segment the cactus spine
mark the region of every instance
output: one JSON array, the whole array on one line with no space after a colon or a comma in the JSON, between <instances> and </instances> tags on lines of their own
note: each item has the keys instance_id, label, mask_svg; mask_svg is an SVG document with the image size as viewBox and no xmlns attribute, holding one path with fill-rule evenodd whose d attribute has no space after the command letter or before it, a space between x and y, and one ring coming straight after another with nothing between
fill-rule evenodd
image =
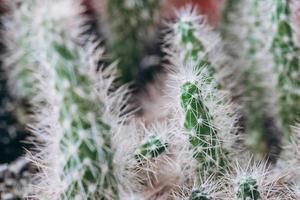
<instances>
[{"instance_id":1,"label":"cactus spine","mask_svg":"<svg viewBox=\"0 0 300 200\"><path fill-rule=\"evenodd\" d=\"M250 177L247 178L243 180L238 183L239 185L238 189L237 194L238 199L245 200L249 199L254 200L259 200L261 198L258 189L257 181L254 179Z\"/></svg>"},{"instance_id":2,"label":"cactus spine","mask_svg":"<svg viewBox=\"0 0 300 200\"><path fill-rule=\"evenodd\" d=\"M184 126L190 133L190 142L195 150L196 157L200 164L199 169L201 172L205 172L205 176L217 171L224 167L226 162L225 154L222 151L220 141L217 135L217 131L213 124L213 117L210 110L205 103L205 98L204 100L201 84L196 80L188 80L181 83L180 90L180 101L184 114ZM202 84L209 84L213 79L212 73L214 69L210 63L208 53L210 49L206 48L201 39L197 33L202 28L207 28L205 24L201 24L203 19L191 10L187 10L186 13L179 16L179 20L175 25L175 38L178 39L176 48L180 49L179 54L182 63L185 65L190 62L192 62L191 67L193 68L192 72L196 76L201 75L201 71L205 70L209 71L204 83ZM211 88L212 90L216 90L216 88ZM205 97L208 98L215 98L213 97ZM212 94L215 91L211 91Z\"/></svg>"}]
</instances>

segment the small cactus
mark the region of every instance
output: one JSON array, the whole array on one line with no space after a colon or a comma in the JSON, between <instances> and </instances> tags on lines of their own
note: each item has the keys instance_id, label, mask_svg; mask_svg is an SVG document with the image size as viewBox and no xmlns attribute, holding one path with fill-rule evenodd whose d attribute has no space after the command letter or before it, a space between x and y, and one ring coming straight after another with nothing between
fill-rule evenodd
<instances>
[{"instance_id":1,"label":"small cactus","mask_svg":"<svg viewBox=\"0 0 300 200\"><path fill-rule=\"evenodd\" d=\"M238 199L245 200L249 199L254 200L259 200L261 198L258 189L257 181L254 179L250 177L243 180L242 180L238 183L239 185L238 192L237 190L237 195Z\"/></svg>"},{"instance_id":2,"label":"small cactus","mask_svg":"<svg viewBox=\"0 0 300 200\"><path fill-rule=\"evenodd\" d=\"M195 189L197 190L193 190L189 198L189 200L212 200L212 197L211 199L207 193L206 193L201 189Z\"/></svg>"},{"instance_id":3,"label":"small cactus","mask_svg":"<svg viewBox=\"0 0 300 200\"><path fill-rule=\"evenodd\" d=\"M140 146L137 150L135 154L136 154L136 157L140 157L153 158L158 156L166 151L166 145L161 142L160 138L159 138L156 136L150 136L144 143L140 145Z\"/></svg>"},{"instance_id":4,"label":"small cactus","mask_svg":"<svg viewBox=\"0 0 300 200\"><path fill-rule=\"evenodd\" d=\"M175 70L173 77L179 86L179 95L181 108L184 116L184 126L189 133L190 137L190 142L195 151L195 156L199 163L199 171L201 175L209 176L210 173L215 173L226 166L227 159L223 151L220 136L218 136L218 129L214 124L214 108L211 104L215 104L226 107L225 102L218 102L219 97L217 97L219 92L215 83L213 74L214 68L209 60L209 54L217 41L213 34L200 16L191 8L189 7L178 13L178 21L174 26L173 33L166 38L173 48L173 52L167 52L170 56L169 60L175 59L175 56L180 64L174 63L179 68L177 73ZM232 113L224 113L224 118L235 115ZM206 36L207 33L212 33L211 37ZM230 123L234 117L226 122ZM206 89L211 91L204 91Z\"/></svg>"}]
</instances>

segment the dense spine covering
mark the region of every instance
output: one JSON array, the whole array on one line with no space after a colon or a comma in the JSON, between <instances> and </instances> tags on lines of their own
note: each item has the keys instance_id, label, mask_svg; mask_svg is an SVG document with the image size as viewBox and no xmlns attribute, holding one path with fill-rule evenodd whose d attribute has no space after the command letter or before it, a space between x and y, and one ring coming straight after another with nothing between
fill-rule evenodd
<instances>
[{"instance_id":1,"label":"dense spine covering","mask_svg":"<svg viewBox=\"0 0 300 200\"><path fill-rule=\"evenodd\" d=\"M190 141L196 151L195 150L197 160L201 163L199 167L202 172L208 175L216 170L213 169L221 168L225 167L225 161L224 156L220 148L220 145L217 136L217 132L212 125L212 118L209 113L209 109L204 105L203 100L201 96L201 88L197 84L189 82L185 82L181 87L181 103L185 117L184 122L184 126L187 130L191 132ZM194 73L198 73L197 71Z\"/></svg>"},{"instance_id":2,"label":"dense spine covering","mask_svg":"<svg viewBox=\"0 0 300 200\"><path fill-rule=\"evenodd\" d=\"M245 87L244 92L244 113L246 120L245 128L246 132L250 134L250 138L248 139L248 143L252 149L263 156L267 156L267 158L274 162L280 151L280 140L281 134L280 127L276 121L277 114L275 108L276 100L277 96L275 94L274 87L275 85L273 80L269 78L272 73L271 68L273 64L265 44L264 45L266 37L262 36L266 30L262 26L264 23L261 15L263 15L260 3L257 1L246 3L241 5L246 7L243 14L245 21L247 16L251 16L253 20L247 20L245 28L246 32L245 41L245 52L244 59L246 62L246 68L242 75L243 79L241 84Z\"/></svg>"},{"instance_id":3,"label":"dense spine covering","mask_svg":"<svg viewBox=\"0 0 300 200\"><path fill-rule=\"evenodd\" d=\"M197 161L198 171L198 179L203 180L220 175L228 169L227 147L231 148L228 144L234 140L232 127L235 120L235 115L226 97L220 87L217 83L214 74L216 68L210 59L217 45L219 38L210 28L205 22L205 19L197 14L193 8L188 7L178 12L178 20L175 24L171 24L172 32L166 36L166 52L171 63L169 81L168 85L170 89L166 89L166 94L170 96L175 106L172 103L171 110L175 109L175 114L174 119L178 120L184 127L186 133L189 137L190 144L194 152L194 156ZM211 199L215 194L206 192L202 190L201 180L194 189L190 193L189 199Z\"/></svg>"},{"instance_id":4,"label":"dense spine covering","mask_svg":"<svg viewBox=\"0 0 300 200\"><path fill-rule=\"evenodd\" d=\"M250 199L257 200L261 197L259 192L258 189L257 181L254 179L250 177L243 180L242 179L240 183L239 181L239 185L237 193L237 197L240 199Z\"/></svg>"},{"instance_id":5,"label":"dense spine covering","mask_svg":"<svg viewBox=\"0 0 300 200\"><path fill-rule=\"evenodd\" d=\"M160 138L152 135L148 138L147 139L145 142L140 145L136 152L136 156L138 160L139 159L143 157L148 158L152 158L157 157L161 154L165 152L166 148L166 144L164 144L162 143Z\"/></svg>"},{"instance_id":6,"label":"dense spine covering","mask_svg":"<svg viewBox=\"0 0 300 200\"><path fill-rule=\"evenodd\" d=\"M253 161L252 157L247 157L248 159L243 163L239 163L233 164L231 173L225 176L225 181L223 186L225 189L225 199L232 200L232 199L241 200L266 200L287 199L291 199L291 191L285 191L287 185L282 179L287 174L280 174L272 169L268 167L268 164L264 162L259 162Z\"/></svg>"},{"instance_id":7,"label":"dense spine covering","mask_svg":"<svg viewBox=\"0 0 300 200\"><path fill-rule=\"evenodd\" d=\"M118 65L121 75L122 81L127 82L136 79L141 65L143 56L145 52L145 46L147 39L152 36L153 26L157 18L158 10L160 6L160 0L145 0L141 1L137 0L126 0L122 1L118 0L106 0L107 15L108 41L107 40L108 47L108 51L113 60L120 60Z\"/></svg>"},{"instance_id":8,"label":"dense spine covering","mask_svg":"<svg viewBox=\"0 0 300 200\"><path fill-rule=\"evenodd\" d=\"M294 41L294 31L292 27L291 8L289 1L281 0L276 0L273 4L272 18L274 25L275 32L273 36L273 40L271 50L274 56L274 60L276 68L275 70L278 74L277 86L278 86L280 98L280 112L282 123L287 133L291 132L291 127L299 118L300 108L299 104L300 100L299 89L300 81L299 64L299 60L298 56L299 52L299 48Z\"/></svg>"},{"instance_id":9,"label":"dense spine covering","mask_svg":"<svg viewBox=\"0 0 300 200\"><path fill-rule=\"evenodd\" d=\"M11 79L17 87L17 94L28 97L36 108L32 129L37 139L42 145L35 156L35 160L42 169L33 195L41 199L111 199L118 195L112 165L113 154L111 147L109 126L101 122L101 103L97 100L93 90L93 72L88 73L87 62L84 52L76 41L84 24L84 18L79 14L83 11L80 2L69 0L57 1L47 0L39 1L27 0L18 5L13 3L12 10L12 21L7 21L7 36L10 40L11 50L12 55L8 61L15 60L7 65L11 73ZM16 51L21 53L16 55Z\"/></svg>"},{"instance_id":10,"label":"dense spine covering","mask_svg":"<svg viewBox=\"0 0 300 200\"><path fill-rule=\"evenodd\" d=\"M199 169L203 176L208 176L213 172L215 173L226 166L226 157L221 146L220 138L217 134L218 128L222 129L224 127L216 127L213 120L213 112L207 105L207 99L217 100L214 93L218 93L216 85L212 87L209 95L205 97L204 93L205 85L213 85L214 80L213 73L214 69L209 60L209 53L213 47L213 44L204 44L210 42L205 35L205 31L209 32L207 25L203 21L204 19L200 16L191 8L188 8L179 14L178 22L174 26L174 44L175 54L178 53L180 63L178 67L187 68L182 70L190 71L190 77L185 77L186 79L180 83L180 102L184 116L184 126L190 133L190 142L195 150L195 155L199 163ZM212 40L213 42L217 42L217 40ZM202 35L198 34L202 31ZM182 74L183 76L189 74Z\"/></svg>"},{"instance_id":11,"label":"dense spine covering","mask_svg":"<svg viewBox=\"0 0 300 200\"><path fill-rule=\"evenodd\" d=\"M232 71L231 77L233 77L233 86L230 88L232 97L241 105L240 112L242 116L240 124L244 129L245 133L247 133L246 140L247 145L256 153L266 157L270 162L275 162L277 157L280 152L281 136L282 135L279 124L276 119L278 115L276 108L277 96L275 91L276 81L272 79L275 75L272 70L273 64L273 59L269 52L269 46L265 44L268 40L266 33L270 25L269 20L265 17L264 2L243 0L237 3L233 6L231 1L226 1L229 8L224 10L224 15L228 16L224 20L222 26L222 34L226 49L226 60L223 62L230 62L226 64L232 68L228 71ZM225 13L229 10L233 11L230 13Z\"/></svg>"},{"instance_id":12,"label":"dense spine covering","mask_svg":"<svg viewBox=\"0 0 300 200\"><path fill-rule=\"evenodd\" d=\"M155 21L159 0L140 1L136 0L106 0L107 24L102 24L109 52L107 58L96 36L88 34L91 30L86 18L81 14L85 11L78 0L17 0L8 2L11 11L5 19L5 44L10 52L4 59L5 72L8 76L10 92L19 100L28 99L32 107L33 117L28 117L36 150L30 158L41 171L33 181L35 187L27 190L34 199L69 200L103 200L107 199L142 200L158 199L203 200L276 200L280 199L293 200L300 198L299 153L299 126L295 127L294 134L286 142L282 155L276 164L280 151L280 133L276 118L278 114L275 108L277 101L272 77L277 74L280 97L281 114L285 128L289 132L296 119L296 114L285 116L297 105L297 48L290 19L290 6L286 1L252 0L228 0L221 31L225 44L222 49L218 36L206 23L205 17L199 16L191 6L177 12L178 21L170 23L171 31L167 32L164 52L168 61L166 73L162 77L166 78L166 84L159 89L163 97L147 108L153 113L142 113L134 100L135 84L121 84L120 79L124 82L138 80L137 73L142 63L149 30ZM236 132L236 115L231 101L238 103L246 133L250 133L250 142ZM257 157L237 146L241 143L249 143L255 150L270 157L265 162L257 162ZM273 19L265 12L274 7ZM232 92L231 99L224 89ZM272 72L274 63L278 67Z\"/></svg>"}]
</instances>

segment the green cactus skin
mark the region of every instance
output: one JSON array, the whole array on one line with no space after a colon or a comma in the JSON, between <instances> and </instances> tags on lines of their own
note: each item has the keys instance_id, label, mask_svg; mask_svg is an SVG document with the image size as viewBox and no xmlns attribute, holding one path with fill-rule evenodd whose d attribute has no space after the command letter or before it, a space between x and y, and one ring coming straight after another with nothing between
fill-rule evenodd
<instances>
[{"instance_id":1,"label":"green cactus skin","mask_svg":"<svg viewBox=\"0 0 300 200\"><path fill-rule=\"evenodd\" d=\"M210 198L208 194L203 191L203 189L195 189L197 190L193 190L189 198L189 200L212 200L212 199L211 196Z\"/></svg>"},{"instance_id":2,"label":"green cactus skin","mask_svg":"<svg viewBox=\"0 0 300 200\"><path fill-rule=\"evenodd\" d=\"M273 60L265 44L266 24L265 18L266 14L262 12L265 1L249 0L242 1L236 0L228 0L222 14L224 17L221 26L221 31L225 46L226 53L228 60L225 59L225 62L233 73L230 73L226 81L229 85L234 79L235 84L230 89L232 98L242 106L238 111L242 114L238 125L244 128L240 130L247 134L246 142L248 146L258 156L266 158L272 162L276 161L281 150L280 147L281 143L282 131L277 119L278 115L276 107L277 104L276 87L272 80L274 73L272 72Z\"/></svg>"},{"instance_id":3,"label":"green cactus skin","mask_svg":"<svg viewBox=\"0 0 300 200\"><path fill-rule=\"evenodd\" d=\"M270 88L266 88L264 81L265 75L258 69L263 67L259 60L259 55L264 48L265 45L261 38L259 38L258 33L261 28L261 23L258 15L263 15L263 13L259 13L258 8L260 5L258 1L252 1L248 9L248 13L245 13L246 16L251 16L256 20L249 22L247 29L248 29L245 42L246 44L245 60L248 64L247 69L243 72L241 84L245 86L244 95L253 100L244 100L244 113L246 121L245 124L246 131L249 135L249 144L253 151L263 156L268 155L268 159L275 160L277 150L273 150L274 155L270 155L269 152L273 149L280 143L281 133L280 129L275 122L273 125L279 131L269 131L265 124L268 123L272 123L271 119L275 117L274 106L276 105L271 105L269 98Z\"/></svg>"},{"instance_id":4,"label":"green cactus skin","mask_svg":"<svg viewBox=\"0 0 300 200\"><path fill-rule=\"evenodd\" d=\"M239 0L226 0L225 3L224 10L223 8L222 15L222 19L221 17L222 23L221 22L222 27L224 25L231 24L232 22L231 14L234 12L235 12L236 8L238 4ZM226 28L225 26L224 28Z\"/></svg>"},{"instance_id":5,"label":"green cactus skin","mask_svg":"<svg viewBox=\"0 0 300 200\"><path fill-rule=\"evenodd\" d=\"M82 57L82 52L69 33L68 25L63 23L68 19L35 15L35 10L47 3L48 6L53 6L62 3L62 7L66 1L50 1L44 0L43 2L35 1L24 1L16 12L23 15L16 20L21 20L22 27L21 28L25 30L17 42L24 53L21 57L18 64L19 72L16 77L18 85L24 96L36 96L44 90L55 91L54 98L57 98L58 102L52 102L47 99L43 101L53 107L53 110L57 110L57 118L52 116L61 130L58 136L52 137L54 143L58 143L59 147L58 164L51 166L60 178L65 188L54 198L59 200L80 199L110 199L117 195L116 181L113 174L113 153L110 146L110 134L109 127L101 121L101 103L96 100L94 93L92 80L87 73L83 73L81 68L86 65L80 60ZM53 83L47 83L46 88L41 88L40 82L33 78L38 75L43 76L53 75ZM37 33L41 33L42 43L33 41ZM36 26L31 26L35 19L42 19L45 20ZM56 189L60 191L62 189L51 185L50 189ZM79 12L77 18L71 20L80 20ZM46 56L34 56L38 54ZM44 74L47 70L50 74ZM58 153L54 149L54 153ZM65 9L72 9L68 7Z\"/></svg>"},{"instance_id":6,"label":"green cactus skin","mask_svg":"<svg viewBox=\"0 0 300 200\"><path fill-rule=\"evenodd\" d=\"M160 0L145 0L141 1L137 0L108 0L107 3L108 25L110 32L108 40L108 50L111 55L113 60L119 60L119 68L121 75L121 77L124 82L128 82L133 80L136 78L142 59L145 49L145 39L149 36L149 32L154 23L160 4Z\"/></svg>"},{"instance_id":7,"label":"green cactus skin","mask_svg":"<svg viewBox=\"0 0 300 200\"><path fill-rule=\"evenodd\" d=\"M198 60L199 52L203 52L206 50L205 49L201 41L196 37L195 32L195 27L194 27L192 22L179 22L178 25L178 31L181 37L180 38L181 43L183 48L185 49L186 55L185 59L189 59Z\"/></svg>"},{"instance_id":8,"label":"green cactus skin","mask_svg":"<svg viewBox=\"0 0 300 200\"><path fill-rule=\"evenodd\" d=\"M184 127L191 132L190 142L195 149L195 156L200 164L199 169L203 175L208 175L216 171L216 169L224 167L226 162L219 143L216 130L212 126L212 117L210 116L208 108L203 104L203 100L201 98L201 92L197 85L189 82L185 82L181 87L181 105L184 111Z\"/></svg>"},{"instance_id":9,"label":"green cactus skin","mask_svg":"<svg viewBox=\"0 0 300 200\"><path fill-rule=\"evenodd\" d=\"M144 158L153 158L157 157L162 154L166 151L166 144L163 144L158 136L150 136L147 141L140 145L135 154L137 158L141 159Z\"/></svg>"},{"instance_id":10,"label":"green cactus skin","mask_svg":"<svg viewBox=\"0 0 300 200\"><path fill-rule=\"evenodd\" d=\"M237 196L239 200L259 200L261 199L260 194L258 190L258 188L257 181L255 179L251 178L246 178L248 179L243 180L239 183L239 187L237 192Z\"/></svg>"},{"instance_id":11,"label":"green cactus skin","mask_svg":"<svg viewBox=\"0 0 300 200\"><path fill-rule=\"evenodd\" d=\"M222 151L220 142L217 136L217 131L214 129L212 121L213 120L209 110L205 104L198 83L186 82L181 85L180 103L184 113L184 127L191 132L190 141L195 150L195 156L199 163L199 170L200 174L206 176L216 172L225 166L226 161L225 156ZM182 54L184 64L185 63L191 61L195 62L195 75L200 74L201 70L208 69L209 75L206 80L209 84L213 78L213 67L210 63L205 47L196 34L197 31L196 26L197 21L182 20L180 18L175 27L175 38L179 38L179 47Z\"/></svg>"},{"instance_id":12,"label":"green cactus skin","mask_svg":"<svg viewBox=\"0 0 300 200\"><path fill-rule=\"evenodd\" d=\"M185 62L190 60L195 61L198 68L200 69L204 67L208 68L210 73L213 74L214 69L209 61L208 56L206 52L205 46L203 44L199 39L195 33L196 32L196 28L194 22L188 21L179 21L176 27L176 31L179 36L180 42L180 48L183 50L184 54L184 58Z\"/></svg>"},{"instance_id":13,"label":"green cactus skin","mask_svg":"<svg viewBox=\"0 0 300 200\"><path fill-rule=\"evenodd\" d=\"M275 4L275 9L273 15L273 21L276 25L276 32L274 36L272 45L271 50L274 56L274 60L276 65L276 70L278 74L278 80L277 82L279 90L280 100L280 112L282 123L284 127L287 131L284 132L290 133L291 129L291 125L293 125L299 117L300 111L300 99L299 90L300 84L299 61L298 55L299 53L299 49L293 41L293 31L290 23L291 11L290 6L288 1L284 0L277 0L273 3Z\"/></svg>"}]
</instances>

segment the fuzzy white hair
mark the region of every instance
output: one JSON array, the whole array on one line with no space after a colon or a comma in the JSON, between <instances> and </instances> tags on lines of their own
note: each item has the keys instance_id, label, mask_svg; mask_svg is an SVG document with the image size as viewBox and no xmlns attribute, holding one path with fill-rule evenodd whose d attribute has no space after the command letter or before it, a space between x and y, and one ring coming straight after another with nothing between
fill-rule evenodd
<instances>
[{"instance_id":1,"label":"fuzzy white hair","mask_svg":"<svg viewBox=\"0 0 300 200\"><path fill-rule=\"evenodd\" d=\"M248 179L252 179L255 180L255 185L261 199L264 200L273 200L286 199L291 200L293 199L291 195L292 193L287 190L288 186L284 179L288 174L277 171L271 168L269 164L263 161L258 162L253 159L253 155L249 155L244 161L239 161L237 160L231 164L231 169L224 178L222 182L224 184L229 184L222 187L226 195L224 199L232 200L235 199L239 199L237 195L241 183L242 183Z\"/></svg>"},{"instance_id":2,"label":"fuzzy white hair","mask_svg":"<svg viewBox=\"0 0 300 200\"><path fill-rule=\"evenodd\" d=\"M79 106L77 100L66 98L66 90L86 103L100 104L91 85L95 79L95 69L88 68L87 64L95 64L91 61L88 63L87 59L93 51L95 43L89 41L83 49L78 48L76 40L87 27L83 26L86 22L85 18L81 15L84 10L81 6L81 1L71 0L59 0L28 1L19 3L15 2L11 3L11 13L5 21L6 44L7 44L11 54L6 64L14 89L16 85L15 96L28 98L33 107L34 116L30 126L34 136L31 141L35 144L35 151L29 156L40 170L35 178L33 191L28 192L36 199L67 199L70 195L75 199L97 199L103 196L111 198L115 195L112 188L116 185L106 185L105 181L112 182L108 177L111 169L104 155L107 151L107 130L99 124L99 114L101 114L97 104L94 111L89 109L84 113L78 113ZM80 158L79 150L83 144L91 151L96 153L96 158ZM84 179L86 171L91 172L91 176L97 177L99 172L101 177L94 182L87 185ZM64 169L68 164L69 159L75 162L76 167L69 166L70 170ZM29 73L24 76L25 82L21 82L19 78L22 71ZM69 69L68 75L58 73L59 69ZM85 81L78 86L77 82L79 77L85 77ZM73 57L69 52L76 52L76 61L72 61ZM82 123L88 123L90 129L84 128ZM76 195L72 194L73 187L77 187ZM75 140L71 139L73 133L79 138ZM75 121L79 125L74 127L71 123ZM54 50L56 44L63 44L63 47L59 46ZM94 56L101 56L98 50ZM23 88L31 90L24 92ZM25 61L21 62L24 57Z\"/></svg>"}]
</instances>

